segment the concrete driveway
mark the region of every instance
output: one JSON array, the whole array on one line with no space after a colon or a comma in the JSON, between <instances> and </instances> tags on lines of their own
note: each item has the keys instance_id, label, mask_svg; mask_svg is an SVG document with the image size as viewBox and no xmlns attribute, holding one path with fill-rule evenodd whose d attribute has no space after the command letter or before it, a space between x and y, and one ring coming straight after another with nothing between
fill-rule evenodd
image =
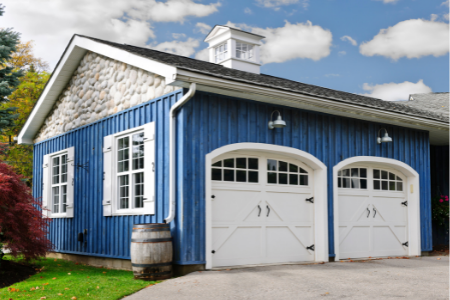
<instances>
[{"instance_id":1,"label":"concrete driveway","mask_svg":"<svg viewBox=\"0 0 450 300\"><path fill-rule=\"evenodd\" d=\"M128 300L155 299L173 300L195 299L195 300L208 299L218 300L225 299L393 299L449 299L449 256L435 257L420 257L408 259L387 259L358 262L339 262L320 264L267 266L215 271L195 272L182 277L171 279L145 289L124 299Z\"/></svg>"}]
</instances>

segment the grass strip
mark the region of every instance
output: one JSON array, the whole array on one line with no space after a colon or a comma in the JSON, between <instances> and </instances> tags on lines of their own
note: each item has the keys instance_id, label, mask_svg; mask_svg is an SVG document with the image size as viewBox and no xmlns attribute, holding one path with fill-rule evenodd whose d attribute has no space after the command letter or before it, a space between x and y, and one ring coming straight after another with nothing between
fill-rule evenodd
<instances>
[{"instance_id":1,"label":"grass strip","mask_svg":"<svg viewBox=\"0 0 450 300\"><path fill-rule=\"evenodd\" d=\"M21 299L104 299L118 299L136 292L146 287L161 282L159 281L149 281L135 280L131 271L115 270L103 268L99 268L59 259L44 258L33 262L36 268L41 270L38 273L23 281L4 288L0 289L0 299L12 300ZM20 259L15 261L20 262Z\"/></svg>"}]
</instances>

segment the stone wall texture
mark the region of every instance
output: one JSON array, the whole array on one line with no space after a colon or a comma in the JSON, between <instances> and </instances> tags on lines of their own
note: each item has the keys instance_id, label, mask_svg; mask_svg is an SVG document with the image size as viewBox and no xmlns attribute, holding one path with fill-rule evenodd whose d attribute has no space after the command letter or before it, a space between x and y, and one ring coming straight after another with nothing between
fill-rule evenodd
<instances>
[{"instance_id":1,"label":"stone wall texture","mask_svg":"<svg viewBox=\"0 0 450 300\"><path fill-rule=\"evenodd\" d=\"M166 85L165 78L160 76L89 51L83 58L67 86L58 98L40 130L36 136L34 142L39 142L81 126L91 123L120 111L161 96L180 88Z\"/></svg>"}]
</instances>

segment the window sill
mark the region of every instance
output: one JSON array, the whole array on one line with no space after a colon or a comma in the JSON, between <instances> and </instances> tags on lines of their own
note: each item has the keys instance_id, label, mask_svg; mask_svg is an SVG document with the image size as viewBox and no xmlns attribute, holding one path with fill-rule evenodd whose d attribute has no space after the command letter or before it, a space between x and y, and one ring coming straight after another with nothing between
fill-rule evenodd
<instances>
[{"instance_id":1,"label":"window sill","mask_svg":"<svg viewBox=\"0 0 450 300\"><path fill-rule=\"evenodd\" d=\"M151 214L146 213L144 209L136 209L132 210L117 210L112 213L112 216L119 216L136 215L149 215Z\"/></svg>"},{"instance_id":2,"label":"window sill","mask_svg":"<svg viewBox=\"0 0 450 300\"><path fill-rule=\"evenodd\" d=\"M66 213L62 214L53 214L53 212L50 216L50 218L68 218L67 214Z\"/></svg>"}]
</instances>

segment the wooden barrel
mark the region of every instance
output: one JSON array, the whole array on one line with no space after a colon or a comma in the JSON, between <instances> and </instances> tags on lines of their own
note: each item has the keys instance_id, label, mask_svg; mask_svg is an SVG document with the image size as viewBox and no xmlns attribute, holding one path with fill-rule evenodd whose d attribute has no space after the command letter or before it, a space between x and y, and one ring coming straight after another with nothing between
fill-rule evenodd
<instances>
[{"instance_id":1,"label":"wooden barrel","mask_svg":"<svg viewBox=\"0 0 450 300\"><path fill-rule=\"evenodd\" d=\"M168 224L137 224L133 226L130 251L131 255L132 269L136 279L151 280L159 280L171 278L172 274L172 264L173 252L170 228Z\"/></svg>"}]
</instances>

